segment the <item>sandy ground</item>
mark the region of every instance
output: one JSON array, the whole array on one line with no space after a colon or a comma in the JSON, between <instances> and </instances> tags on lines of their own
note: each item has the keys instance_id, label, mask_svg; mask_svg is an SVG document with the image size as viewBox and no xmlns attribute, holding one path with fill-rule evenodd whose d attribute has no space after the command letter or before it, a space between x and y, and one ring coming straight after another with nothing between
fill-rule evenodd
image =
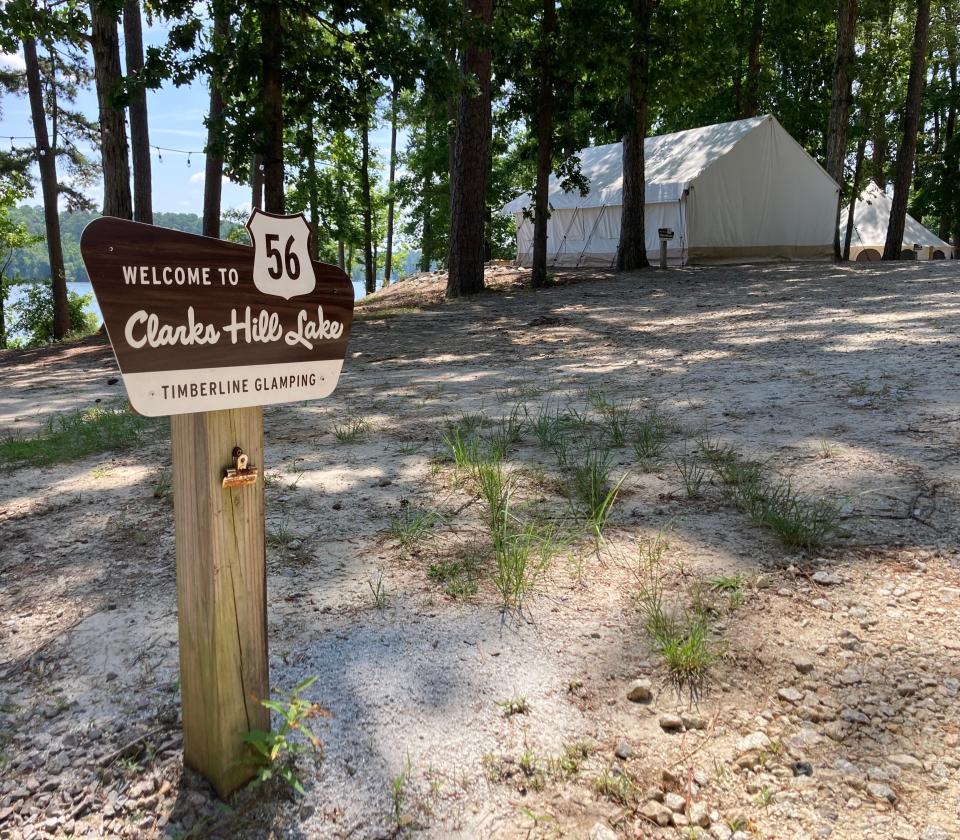
<instances>
[{"instance_id":1,"label":"sandy ground","mask_svg":"<svg viewBox=\"0 0 960 840\"><path fill-rule=\"evenodd\" d=\"M324 752L299 758L303 797L268 786L222 804L180 761L172 502L161 490L169 458L162 426L138 449L61 465L0 472L0 837L582 837L853 838L945 840L960 835L960 556L957 479L960 466L960 265L943 263L873 267L775 266L650 271L628 276L566 272L557 287L535 293L522 289L523 271L492 269L493 290L474 300L440 304L441 276L400 283L362 308L339 387L326 402L266 408L269 625L272 684L280 689L317 674L309 695L334 714L315 723ZM545 405L573 405L585 411L598 392L642 412L657 408L676 428L656 462L639 464L630 447L615 450L615 473L628 472L600 551L582 538L560 552L521 611L505 611L491 581L489 550L472 484L440 459L445 424L467 413L496 418ZM719 659L699 705L676 693L641 624L635 573L638 544L668 531L663 561L672 593L721 574L744 576L744 602L717 619ZM843 532L818 552L787 549L707 486L701 499L687 499L674 461L706 437L728 443L806 491L843 501ZM0 355L0 429L26 435L50 414L123 396L109 347L93 342L68 350ZM570 523L562 474L528 429L508 457L525 510ZM427 574L432 563L465 555L480 558L476 593L456 599ZM433 510L444 517L418 545L403 548L389 534L389 525L411 509ZM560 774L551 760L583 742L589 754L574 772ZM337 441L336 427L362 417L368 431L353 442ZM649 678L653 699L637 704L626 697L634 679ZM502 702L524 697L527 713L506 716ZM683 713L679 731L664 730L661 715ZM611 778L629 795L611 796Z\"/></svg>"}]
</instances>

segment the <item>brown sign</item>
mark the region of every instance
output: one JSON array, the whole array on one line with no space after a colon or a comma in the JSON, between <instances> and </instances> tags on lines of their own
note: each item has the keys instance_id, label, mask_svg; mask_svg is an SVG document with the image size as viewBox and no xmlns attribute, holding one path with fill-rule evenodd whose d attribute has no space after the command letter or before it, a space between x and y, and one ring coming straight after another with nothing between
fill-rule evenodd
<instances>
[{"instance_id":1,"label":"brown sign","mask_svg":"<svg viewBox=\"0 0 960 840\"><path fill-rule=\"evenodd\" d=\"M79 246L133 407L143 415L158 416L323 398L333 391L341 369L352 324L354 299L353 287L343 270L309 259L309 227L303 216L277 216L255 210L247 225L254 247L109 217L94 220L84 229Z\"/></svg>"}]
</instances>

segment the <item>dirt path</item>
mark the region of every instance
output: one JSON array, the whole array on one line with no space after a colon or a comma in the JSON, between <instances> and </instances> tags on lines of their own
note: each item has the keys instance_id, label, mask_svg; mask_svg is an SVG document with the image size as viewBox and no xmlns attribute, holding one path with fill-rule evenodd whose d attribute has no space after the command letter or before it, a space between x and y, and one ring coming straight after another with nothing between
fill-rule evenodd
<instances>
[{"instance_id":1,"label":"dirt path","mask_svg":"<svg viewBox=\"0 0 960 840\"><path fill-rule=\"evenodd\" d=\"M310 694L334 714L316 724L324 755L298 760L307 795L289 799L273 788L240 795L227 813L180 763L172 507L163 478L169 459L162 429L135 451L102 454L72 463L3 473L0 505L0 837L82 836L383 837L648 837L885 838L939 840L955 836L960 822L960 540L960 355L957 263L873 267L787 266L674 270L627 276L568 274L557 287L536 294L516 288L517 272L498 269L499 288L477 300L415 308L441 282L434 277L392 289L358 321L339 389L329 401L266 409L271 684L281 688L318 674ZM641 415L656 409L672 427L665 452L643 463L629 446L613 449L613 474L628 472L598 553L564 501L565 476L528 427L508 455L520 512L581 530L557 555L520 613L500 608L476 488L442 457L445 426L467 414L498 418L569 405L594 416L600 395ZM820 551L789 549L728 502L716 480L705 482L702 498L688 499L676 463L705 440L727 444L804 491L842 500L842 532ZM638 610L637 545L667 529L663 583L678 597L721 576L737 580L737 602L716 610L710 689L696 707L674 691ZM12 435L37 428L48 414L123 395L108 348L94 344L71 352L0 356L0 427ZM423 539L401 547L389 525L411 521L411 510L431 511L438 520ZM650 680L651 700L631 703L627 692L636 678ZM365 429L351 442L337 438L353 418ZM526 712L507 715L503 702L523 699Z\"/></svg>"}]
</instances>

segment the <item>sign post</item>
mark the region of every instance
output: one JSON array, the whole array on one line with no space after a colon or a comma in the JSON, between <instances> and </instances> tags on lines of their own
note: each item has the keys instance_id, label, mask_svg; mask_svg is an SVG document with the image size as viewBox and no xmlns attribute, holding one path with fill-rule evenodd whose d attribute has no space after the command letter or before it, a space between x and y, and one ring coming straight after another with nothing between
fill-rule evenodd
<instances>
[{"instance_id":1,"label":"sign post","mask_svg":"<svg viewBox=\"0 0 960 840\"><path fill-rule=\"evenodd\" d=\"M333 392L344 360L353 316L353 287L341 269L310 260L309 228L303 216L278 216L255 210L247 225L253 247L108 217L92 221L82 233L81 249L132 406L146 416L170 415L175 515L177 596L185 763L203 774L223 797L255 775L243 737L251 729L269 730L269 713L259 702L269 696L267 644L262 408L264 404L322 398Z\"/></svg>"},{"instance_id":2,"label":"sign post","mask_svg":"<svg viewBox=\"0 0 960 840\"><path fill-rule=\"evenodd\" d=\"M660 269L667 269L667 241L674 239L674 231L669 228L658 228L658 236L660 240Z\"/></svg>"}]
</instances>

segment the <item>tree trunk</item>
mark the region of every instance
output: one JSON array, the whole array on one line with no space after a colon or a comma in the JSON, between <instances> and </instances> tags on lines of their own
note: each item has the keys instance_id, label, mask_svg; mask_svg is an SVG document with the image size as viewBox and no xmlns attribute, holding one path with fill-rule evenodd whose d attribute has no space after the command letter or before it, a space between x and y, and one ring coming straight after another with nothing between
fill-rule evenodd
<instances>
[{"instance_id":1,"label":"tree trunk","mask_svg":"<svg viewBox=\"0 0 960 840\"><path fill-rule=\"evenodd\" d=\"M285 204L283 146L283 98L282 71L283 39L280 3L265 0L260 3L261 25L261 50L264 120L264 173L263 177L265 211L283 215Z\"/></svg>"},{"instance_id":2,"label":"tree trunk","mask_svg":"<svg viewBox=\"0 0 960 840\"><path fill-rule=\"evenodd\" d=\"M101 152L104 186L103 215L131 219L132 211L127 136L123 109L114 106L113 97L118 90L122 78L117 19L107 0L91 0L91 45L94 62L94 71L99 109Z\"/></svg>"},{"instance_id":3,"label":"tree trunk","mask_svg":"<svg viewBox=\"0 0 960 840\"><path fill-rule=\"evenodd\" d=\"M134 220L149 224L153 224L151 165L146 90L141 79L131 89L129 107L130 133L133 170L133 206ZM142 72L144 65L140 0L127 0L124 6L123 17L125 44L126 69L129 76Z\"/></svg>"},{"instance_id":4,"label":"tree trunk","mask_svg":"<svg viewBox=\"0 0 960 840\"><path fill-rule=\"evenodd\" d=\"M930 0L918 0L916 22L912 50L905 111L903 121L903 135L898 156L889 224L883 255L884 260L899 260L902 247L908 198L916 150L921 108L921 97L925 71L925 65L930 13Z\"/></svg>"},{"instance_id":5,"label":"tree trunk","mask_svg":"<svg viewBox=\"0 0 960 840\"><path fill-rule=\"evenodd\" d=\"M49 145L44 107L39 66L35 38L23 38L23 44L28 92L35 138L43 199L46 240L50 267L54 314L53 336L55 340L61 340L69 332L70 322L58 206L59 189L57 179L55 150Z\"/></svg>"},{"instance_id":6,"label":"tree trunk","mask_svg":"<svg viewBox=\"0 0 960 840\"><path fill-rule=\"evenodd\" d=\"M369 172L369 127L370 115L365 109L361 134L361 169L360 173L363 210L364 242L364 266L365 290L367 294L372 294L375 290L376 276L373 263L372 240L372 202Z\"/></svg>"},{"instance_id":7,"label":"tree trunk","mask_svg":"<svg viewBox=\"0 0 960 840\"><path fill-rule=\"evenodd\" d=\"M762 43L765 6L765 0L754 0L748 55L748 64L743 103L740 118L756 117L759 105L759 92L761 68L760 53Z\"/></svg>"},{"instance_id":8,"label":"tree trunk","mask_svg":"<svg viewBox=\"0 0 960 840\"><path fill-rule=\"evenodd\" d=\"M850 71L854 58L854 46L858 0L841 0L837 20L837 38L832 87L832 98L826 140L826 172L841 186L838 193L834 245L834 258L839 261L842 257L839 228L840 210L843 196L844 164L846 157L852 82Z\"/></svg>"},{"instance_id":9,"label":"tree trunk","mask_svg":"<svg viewBox=\"0 0 960 840\"><path fill-rule=\"evenodd\" d=\"M958 84L957 39L957 26L947 26L947 73L949 80L948 108L944 128L944 153L943 157L946 170L944 174L945 186L943 193L947 198L941 213L939 228L939 237L946 241L950 242L954 224L954 212L959 202L957 197L960 192L960 148L955 147L959 144L955 141L956 129L957 111L960 106L960 88ZM960 24L960 15L955 15L955 22Z\"/></svg>"},{"instance_id":10,"label":"tree trunk","mask_svg":"<svg viewBox=\"0 0 960 840\"><path fill-rule=\"evenodd\" d=\"M492 57L490 47L472 43L463 51L460 70L464 77L476 80L476 90L467 88L461 92L457 109L456 132L453 169L451 179L451 207L450 240L447 264L448 272L447 297L457 297L479 293L484 287L485 205L488 175L491 122L491 79ZM467 0L466 6L477 23L489 28L493 15L493 0Z\"/></svg>"},{"instance_id":11,"label":"tree trunk","mask_svg":"<svg viewBox=\"0 0 960 840\"><path fill-rule=\"evenodd\" d=\"M552 69L553 47L552 38L556 28L556 11L555 0L544 0L543 17L541 27L540 76L536 120L537 151L536 168L536 182L534 196L534 225L531 280L534 288L545 286L548 282L547 265L547 238L549 213L549 181L552 165L553 115L553 86Z\"/></svg>"},{"instance_id":12,"label":"tree trunk","mask_svg":"<svg viewBox=\"0 0 960 840\"><path fill-rule=\"evenodd\" d=\"M254 153L251 164L251 208L263 209L263 181L264 177L263 166L263 155L259 153Z\"/></svg>"},{"instance_id":13,"label":"tree trunk","mask_svg":"<svg viewBox=\"0 0 960 840\"><path fill-rule=\"evenodd\" d=\"M388 198L384 282L384 286L390 285L392 272L395 203L394 188L397 153L397 128L399 91L394 78L391 99L391 136L388 181Z\"/></svg>"},{"instance_id":14,"label":"tree trunk","mask_svg":"<svg viewBox=\"0 0 960 840\"><path fill-rule=\"evenodd\" d=\"M845 235L841 257L842 262L849 260L852 235L854 224L855 207L860 194L862 173L867 139L865 132L857 142L854 174L848 211Z\"/></svg>"},{"instance_id":15,"label":"tree trunk","mask_svg":"<svg viewBox=\"0 0 960 840\"><path fill-rule=\"evenodd\" d=\"M648 51L650 27L656 0L632 0L633 43L629 59L628 88L626 98L628 124L623 141L622 210L620 235L617 253L617 271L631 271L649 266L645 237L645 210L644 140L647 130L649 62Z\"/></svg>"},{"instance_id":16,"label":"tree trunk","mask_svg":"<svg viewBox=\"0 0 960 840\"><path fill-rule=\"evenodd\" d=\"M215 61L214 67L209 78L210 98L207 131L204 189L203 223L202 232L205 236L220 238L220 230L223 168L222 138L224 101L220 88L219 72ZM215 1L213 5L214 25L212 50L215 60L229 36L229 16L224 3Z\"/></svg>"},{"instance_id":17,"label":"tree trunk","mask_svg":"<svg viewBox=\"0 0 960 840\"><path fill-rule=\"evenodd\" d=\"M354 255L355 251L355 245L351 242L348 247L346 272L350 278L352 283L353 279Z\"/></svg>"},{"instance_id":18,"label":"tree trunk","mask_svg":"<svg viewBox=\"0 0 960 840\"><path fill-rule=\"evenodd\" d=\"M341 237L338 241L338 267L344 270L346 265L345 258L345 245L344 241Z\"/></svg>"},{"instance_id":19,"label":"tree trunk","mask_svg":"<svg viewBox=\"0 0 960 840\"><path fill-rule=\"evenodd\" d=\"M306 128L307 136L307 162L308 184L308 205L311 229L310 244L310 252L313 260L319 260L319 245L318 238L319 216L319 200L317 182L316 151L313 113L307 116Z\"/></svg>"},{"instance_id":20,"label":"tree trunk","mask_svg":"<svg viewBox=\"0 0 960 840\"><path fill-rule=\"evenodd\" d=\"M430 241L432 237L431 207L425 198L428 194L431 182L431 172L426 172L424 178L422 188L424 198L423 205L424 216L423 217L421 243L421 252L419 266L419 270L422 272L430 271L431 262L432 255L430 247Z\"/></svg>"}]
</instances>

